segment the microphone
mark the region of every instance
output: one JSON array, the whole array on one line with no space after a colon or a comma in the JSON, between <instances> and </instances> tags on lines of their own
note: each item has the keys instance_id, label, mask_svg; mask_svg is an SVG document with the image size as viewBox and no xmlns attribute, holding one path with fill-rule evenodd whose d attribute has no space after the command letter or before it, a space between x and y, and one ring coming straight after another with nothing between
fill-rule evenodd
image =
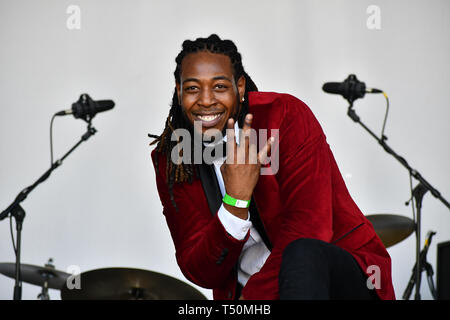
<instances>
[{"instance_id":1,"label":"microphone","mask_svg":"<svg viewBox=\"0 0 450 320\"><path fill-rule=\"evenodd\" d=\"M372 88L366 88L365 83L358 80L355 74L350 74L347 79L342 82L328 82L323 85L322 89L326 92L332 94L340 94L351 103L355 100L359 98L363 98L366 93L383 93L383 91L378 89Z\"/></svg>"},{"instance_id":2,"label":"microphone","mask_svg":"<svg viewBox=\"0 0 450 320\"><path fill-rule=\"evenodd\" d=\"M112 109L116 104L111 100L101 100L95 101L87 94L81 94L79 100L72 104L72 108L67 110L60 111L55 114L57 116L63 116L73 114L75 118L81 118L87 121L93 118L97 113L106 111Z\"/></svg>"}]
</instances>

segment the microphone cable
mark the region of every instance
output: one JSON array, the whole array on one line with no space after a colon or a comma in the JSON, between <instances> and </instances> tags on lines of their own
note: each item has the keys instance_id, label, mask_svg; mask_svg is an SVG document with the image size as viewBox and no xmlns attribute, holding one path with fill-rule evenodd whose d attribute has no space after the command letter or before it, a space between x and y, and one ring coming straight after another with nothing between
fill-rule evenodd
<instances>
[{"instance_id":1,"label":"microphone cable","mask_svg":"<svg viewBox=\"0 0 450 320\"><path fill-rule=\"evenodd\" d=\"M53 128L53 124L54 118L58 115L54 114L51 119L50 126L50 153L51 161L50 166L54 165L53 164L53 133L52 135Z\"/></svg>"},{"instance_id":2,"label":"microphone cable","mask_svg":"<svg viewBox=\"0 0 450 320\"><path fill-rule=\"evenodd\" d=\"M386 111L384 119L382 128L381 137L382 141L384 141L388 139L384 134L389 110L389 99L386 93L383 91L382 93L386 100Z\"/></svg>"},{"instance_id":3,"label":"microphone cable","mask_svg":"<svg viewBox=\"0 0 450 320\"><path fill-rule=\"evenodd\" d=\"M11 238L13 246L13 249L16 256L17 256L17 251L15 241L13 230L12 221L13 216L11 214L9 215L10 221L10 230Z\"/></svg>"}]
</instances>

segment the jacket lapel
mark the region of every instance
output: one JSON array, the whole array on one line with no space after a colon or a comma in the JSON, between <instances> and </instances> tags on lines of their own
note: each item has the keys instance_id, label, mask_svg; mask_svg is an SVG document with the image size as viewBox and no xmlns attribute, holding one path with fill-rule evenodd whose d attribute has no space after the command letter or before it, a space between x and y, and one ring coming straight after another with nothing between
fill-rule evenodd
<instances>
[{"instance_id":1,"label":"jacket lapel","mask_svg":"<svg viewBox=\"0 0 450 320\"><path fill-rule=\"evenodd\" d=\"M266 246L271 252L272 250L272 245L268 236L267 235L259 213L253 195L252 197L249 208L250 216L250 220L252 221L253 227L257 230Z\"/></svg>"},{"instance_id":2,"label":"jacket lapel","mask_svg":"<svg viewBox=\"0 0 450 320\"><path fill-rule=\"evenodd\" d=\"M221 205L222 201L221 193L213 165L209 165L204 163L197 166L201 182L208 204L210 210L212 215L215 216Z\"/></svg>"}]
</instances>

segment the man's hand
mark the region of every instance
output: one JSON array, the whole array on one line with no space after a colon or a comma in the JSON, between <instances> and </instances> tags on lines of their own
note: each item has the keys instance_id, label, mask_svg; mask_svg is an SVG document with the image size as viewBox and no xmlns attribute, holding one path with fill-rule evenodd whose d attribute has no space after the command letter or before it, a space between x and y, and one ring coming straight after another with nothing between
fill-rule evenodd
<instances>
[{"instance_id":1,"label":"man's hand","mask_svg":"<svg viewBox=\"0 0 450 320\"><path fill-rule=\"evenodd\" d=\"M259 153L257 152L256 137L250 138L253 115L247 114L245 120L239 144L238 146L235 139L234 120L230 118L227 123L227 151L226 160L220 169L222 174L227 194L234 198L242 200L250 200L254 189L259 178L261 165L265 160L270 150L273 140L272 138L267 141L264 147ZM225 204L225 208L231 213L240 218L247 219L248 215L248 208L239 208Z\"/></svg>"}]
</instances>

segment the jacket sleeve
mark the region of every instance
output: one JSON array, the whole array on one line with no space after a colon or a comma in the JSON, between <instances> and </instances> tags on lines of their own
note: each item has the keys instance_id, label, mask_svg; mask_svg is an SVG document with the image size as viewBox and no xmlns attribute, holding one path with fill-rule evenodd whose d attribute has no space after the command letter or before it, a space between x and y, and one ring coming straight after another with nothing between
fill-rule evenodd
<instances>
[{"instance_id":1,"label":"jacket sleeve","mask_svg":"<svg viewBox=\"0 0 450 320\"><path fill-rule=\"evenodd\" d=\"M196 196L193 192L203 192L200 180L194 180L193 185L174 185L173 194L178 210L174 207L170 198L169 192L165 177L165 158L153 150L152 155L153 162L155 165L155 157L160 155L159 164L159 173L156 171L156 182L164 213L175 246L177 263L187 279L202 287L211 288L221 287L231 277L235 277L234 267L238 259L243 246L249 235L249 231L244 239L238 240L228 234L219 219L217 213L213 217L206 203L198 203L204 198Z\"/></svg>"},{"instance_id":2,"label":"jacket sleeve","mask_svg":"<svg viewBox=\"0 0 450 320\"><path fill-rule=\"evenodd\" d=\"M280 210L281 227L275 239L272 239L273 249L261 270L250 278L242 292L245 299L278 299L278 276L284 248L291 242L299 238L314 238L329 242L333 237L332 224L332 189L330 151L321 127L308 107L302 102L294 97L288 96L281 107L284 111L279 133L279 168L276 177L279 187L282 206Z\"/></svg>"}]
</instances>

